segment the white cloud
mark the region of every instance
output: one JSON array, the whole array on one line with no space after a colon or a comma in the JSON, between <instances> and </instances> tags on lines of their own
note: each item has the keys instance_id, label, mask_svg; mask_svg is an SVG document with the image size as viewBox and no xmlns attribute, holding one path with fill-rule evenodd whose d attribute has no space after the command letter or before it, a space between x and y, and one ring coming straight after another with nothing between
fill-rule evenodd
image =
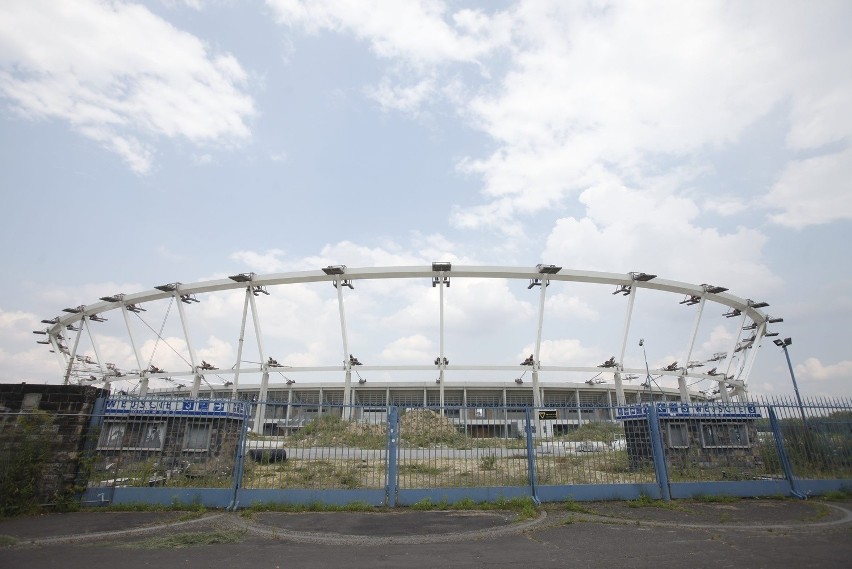
<instances>
[{"instance_id":1,"label":"white cloud","mask_svg":"<svg viewBox=\"0 0 852 569\"><path fill-rule=\"evenodd\" d=\"M765 205L773 210L781 209L781 213L770 215L772 221L781 225L798 229L839 220L852 220L852 147L842 151L795 162L789 164L781 174L780 178L765 198Z\"/></svg>"},{"instance_id":2,"label":"white cloud","mask_svg":"<svg viewBox=\"0 0 852 569\"><path fill-rule=\"evenodd\" d=\"M668 195L637 191L613 183L597 185L582 193L580 200L586 207L585 217L559 219L548 238L543 257L558 263L566 263L594 270L614 271L640 270L687 282L709 282L745 290L766 290L779 282L762 260L762 250L767 238L757 230L738 228L735 232L726 234L717 229L698 227L699 208L693 201Z\"/></svg>"},{"instance_id":3,"label":"white cloud","mask_svg":"<svg viewBox=\"0 0 852 569\"><path fill-rule=\"evenodd\" d=\"M416 65L432 64L447 61L473 61L507 42L509 38L510 20L504 15L489 16L481 12L464 9L448 15L445 3L433 0L423 0L404 2L393 0L342 1L336 0L267 0L279 23L301 27L311 33L325 30L350 33L367 42L378 56L385 58L400 58Z\"/></svg>"},{"instance_id":4,"label":"white cloud","mask_svg":"<svg viewBox=\"0 0 852 569\"><path fill-rule=\"evenodd\" d=\"M366 93L386 110L392 110L407 113L416 113L422 103L435 95L435 85L434 80L427 78L415 84L406 86L395 86L386 77L378 86L369 88Z\"/></svg>"},{"instance_id":5,"label":"white cloud","mask_svg":"<svg viewBox=\"0 0 852 569\"><path fill-rule=\"evenodd\" d=\"M157 138L183 138L197 145L231 145L251 136L247 122L254 114L254 102L243 90L248 76L231 54L215 54L199 38L178 29L139 4L86 0L70 3L30 0L0 3L0 92L21 115L32 119L57 119L66 121L80 133L119 155L136 173L147 173L152 167Z\"/></svg>"},{"instance_id":6,"label":"white cloud","mask_svg":"<svg viewBox=\"0 0 852 569\"><path fill-rule=\"evenodd\" d=\"M565 366L588 366L590 362L605 359L603 351L598 348L585 346L577 339L560 339L556 340L542 340L540 351L540 359L542 365ZM517 354L519 361L534 352L534 346L531 344L524 347L521 353Z\"/></svg>"},{"instance_id":7,"label":"white cloud","mask_svg":"<svg viewBox=\"0 0 852 569\"><path fill-rule=\"evenodd\" d=\"M852 377L852 360L843 360L833 364L824 364L817 358L811 357L806 359L804 363L796 365L795 369L797 377L805 381L814 381L818 382L822 381L843 379L849 381Z\"/></svg>"},{"instance_id":8,"label":"white cloud","mask_svg":"<svg viewBox=\"0 0 852 569\"><path fill-rule=\"evenodd\" d=\"M412 362L428 362L436 350L434 343L422 335L414 335L400 338L388 344L381 352L381 356L384 361L390 363L409 364Z\"/></svg>"}]
</instances>

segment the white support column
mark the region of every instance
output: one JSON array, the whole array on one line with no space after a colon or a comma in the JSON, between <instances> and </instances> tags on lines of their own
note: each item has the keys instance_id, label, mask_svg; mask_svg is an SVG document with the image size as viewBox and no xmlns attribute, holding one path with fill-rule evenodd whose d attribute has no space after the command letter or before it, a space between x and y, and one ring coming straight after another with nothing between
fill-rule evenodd
<instances>
[{"instance_id":1,"label":"white support column","mask_svg":"<svg viewBox=\"0 0 852 569\"><path fill-rule=\"evenodd\" d=\"M736 348L739 343L742 336L743 328L747 316L746 312L743 312L739 323L737 333L733 345L727 355L725 362L725 369L723 379L725 386L727 385L728 379L733 361ZM720 394L723 392L720 389Z\"/></svg>"},{"instance_id":2,"label":"white support column","mask_svg":"<svg viewBox=\"0 0 852 569\"><path fill-rule=\"evenodd\" d=\"M349 419L351 412L351 371L352 365L349 359L349 352L346 328L345 313L342 290L343 284L341 275L336 276L335 284L337 291L338 303L342 338L343 358L345 374L343 401L343 419Z\"/></svg>"},{"instance_id":3,"label":"white support column","mask_svg":"<svg viewBox=\"0 0 852 569\"><path fill-rule=\"evenodd\" d=\"M582 426L582 413L581 404L580 393L579 389L575 389L575 395L576 405L578 420L578 428Z\"/></svg>"},{"instance_id":4,"label":"white support column","mask_svg":"<svg viewBox=\"0 0 852 569\"><path fill-rule=\"evenodd\" d=\"M250 303L257 344L262 372L261 383L256 410L255 429L257 433L262 434L268 395L269 369L264 349L263 341L255 299L251 286L247 287L247 295Z\"/></svg>"},{"instance_id":5,"label":"white support column","mask_svg":"<svg viewBox=\"0 0 852 569\"><path fill-rule=\"evenodd\" d=\"M196 357L189 334L182 300L180 294L179 286L175 287L174 297L177 304L182 327L187 347L194 376L193 386L190 392L190 397L197 398L200 389L201 377L198 368Z\"/></svg>"},{"instance_id":6,"label":"white support column","mask_svg":"<svg viewBox=\"0 0 852 569\"><path fill-rule=\"evenodd\" d=\"M747 396L748 392L748 379L756 358L758 345L761 341L766 331L766 323L765 321L759 325L755 337L755 339L750 348L746 351L751 353L747 358L746 365L743 372L739 378L742 382L742 396L744 400Z\"/></svg>"},{"instance_id":7,"label":"white support column","mask_svg":"<svg viewBox=\"0 0 852 569\"><path fill-rule=\"evenodd\" d=\"M249 297L252 296L251 288L249 285L246 289L246 296L242 316L240 332L238 343L237 358L232 388L232 399L236 399L239 385L239 380L242 363L242 353L243 349L246 323L249 305L250 301Z\"/></svg>"},{"instance_id":8,"label":"white support column","mask_svg":"<svg viewBox=\"0 0 852 569\"><path fill-rule=\"evenodd\" d=\"M719 392L721 398L724 403L730 403L730 396L728 392L726 382L722 380L717 381Z\"/></svg>"},{"instance_id":9,"label":"white support column","mask_svg":"<svg viewBox=\"0 0 852 569\"><path fill-rule=\"evenodd\" d=\"M686 352L686 360L682 368L685 374L678 378L678 383L680 392L681 402L687 404L691 403L686 378L689 372L689 364L699 329L706 298L703 293L699 303L699 307L692 333Z\"/></svg>"},{"instance_id":10,"label":"white support column","mask_svg":"<svg viewBox=\"0 0 852 569\"><path fill-rule=\"evenodd\" d=\"M68 356L60 349L58 339L53 334L48 334L48 340L51 346L59 361L60 369L64 371L68 364Z\"/></svg>"},{"instance_id":11,"label":"white support column","mask_svg":"<svg viewBox=\"0 0 852 569\"><path fill-rule=\"evenodd\" d=\"M148 387L148 379L141 355L136 344L129 321L129 314L125 304L122 300L121 309L123 318L128 334L129 339L131 344L140 374L140 397L144 397L147 395Z\"/></svg>"},{"instance_id":12,"label":"white support column","mask_svg":"<svg viewBox=\"0 0 852 569\"><path fill-rule=\"evenodd\" d=\"M75 361L80 339L83 329L82 320L85 320L85 315L81 320L74 343L69 355L65 376L64 381L64 385L69 385L70 381L70 377L74 362Z\"/></svg>"},{"instance_id":13,"label":"white support column","mask_svg":"<svg viewBox=\"0 0 852 569\"><path fill-rule=\"evenodd\" d=\"M678 385L681 402L684 403L689 404L691 401L688 390L687 380L686 376L682 375L678 377Z\"/></svg>"},{"instance_id":14,"label":"white support column","mask_svg":"<svg viewBox=\"0 0 852 569\"><path fill-rule=\"evenodd\" d=\"M84 318L83 323L86 329L86 331L90 339L97 363L101 371L103 377L105 377L107 372L95 339L88 324L88 318Z\"/></svg>"},{"instance_id":15,"label":"white support column","mask_svg":"<svg viewBox=\"0 0 852 569\"><path fill-rule=\"evenodd\" d=\"M260 360L262 365L266 365L266 356L264 348L263 339L254 295L251 291L251 287L247 287L247 296L249 300L251 308L253 320Z\"/></svg>"},{"instance_id":16,"label":"white support column","mask_svg":"<svg viewBox=\"0 0 852 569\"><path fill-rule=\"evenodd\" d=\"M546 290L549 280L546 274L541 274L540 285L541 289L540 294L539 311L536 341L534 351L534 357L532 373L533 398L536 438L541 438L541 426L538 412L542 405L541 392L539 382L540 352L543 324Z\"/></svg>"},{"instance_id":17,"label":"white support column","mask_svg":"<svg viewBox=\"0 0 852 569\"><path fill-rule=\"evenodd\" d=\"M624 358L635 299L636 291L635 283L631 285L628 301L628 306L625 318L624 331L623 329L621 349L618 360L618 370L624 369ZM620 371L617 371L614 375L614 380L616 391L617 405L625 405L625 398L622 380Z\"/></svg>"},{"instance_id":18,"label":"white support column","mask_svg":"<svg viewBox=\"0 0 852 569\"><path fill-rule=\"evenodd\" d=\"M439 360L439 403L441 416L444 416L445 392L444 383L445 381L444 346L444 272L439 272L439 281L438 286L440 290L439 295L440 329L439 333L440 337Z\"/></svg>"},{"instance_id":19,"label":"white support column","mask_svg":"<svg viewBox=\"0 0 852 569\"><path fill-rule=\"evenodd\" d=\"M285 419L285 423L287 428L286 432L289 437L290 431L290 426L291 412L293 401L293 390L291 385L288 390L288 401Z\"/></svg>"}]
</instances>

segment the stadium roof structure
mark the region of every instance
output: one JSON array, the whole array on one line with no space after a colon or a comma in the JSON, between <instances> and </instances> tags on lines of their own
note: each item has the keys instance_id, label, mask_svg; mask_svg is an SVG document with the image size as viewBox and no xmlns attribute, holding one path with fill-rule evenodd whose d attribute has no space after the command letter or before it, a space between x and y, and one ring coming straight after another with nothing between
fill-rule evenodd
<instances>
[{"instance_id":1,"label":"stadium roof structure","mask_svg":"<svg viewBox=\"0 0 852 569\"><path fill-rule=\"evenodd\" d=\"M315 270L272 274L239 273L226 278L195 283L170 282L142 292L101 297L98 302L64 309L62 314L42 321L48 326L35 332L56 354L67 383L131 381L137 383L140 395L146 394L152 379L185 380L191 396L198 396L206 374L222 379L222 387L238 393L241 377L252 374L261 376L258 388L262 399L268 391L271 374L321 373L322 382L331 377L342 379L343 405L352 403L353 373L357 384L363 372L394 372L425 371L438 372L432 388L438 390L443 405L448 373L468 371L521 374L528 372L536 406L541 406L540 374L580 372L611 377L618 404L625 403L625 379L670 376L677 379L681 398L689 400L688 379L710 381L726 401L733 386L733 395L743 395L761 338L777 335L769 332L766 325L780 321L761 310L769 304L731 295L725 287L668 280L643 272L614 273L576 270L545 264L521 267L459 265L443 261L424 266L350 268L344 265L332 265ZM528 289L539 287L536 333L531 356L516 365L498 365L493 362L450 364L445 352L445 292L453 279L497 279L528 282ZM358 283L423 279L438 289L439 347L435 362L414 362L403 365L364 365L350 353L343 289L353 290ZM548 286L560 282L616 287L612 294L628 297L620 334L613 338L613 357L601 364L592 361L585 365L543 365L540 359ZM282 366L266 349L267 342L260 321L256 296L273 294L288 286L328 282L335 288L340 325L340 363L316 366ZM645 366L625 367L625 354L637 295L655 291L682 296L681 305L698 308L694 324L682 343L687 346L683 360L652 370ZM186 307L203 301L207 295L228 291L245 291L238 336L235 322L236 363L221 366L202 360L192 338ZM158 343L144 355L130 317L139 317L159 302L176 306L186 352L185 369L161 369L152 363ZM728 350L714 354L715 368L703 373L696 369L705 363L691 360L707 303L723 306L726 319L737 319L737 332ZM90 323L106 322L110 313L118 315L113 321L123 321L122 333L131 364L123 367L106 361ZM245 362L242 353L248 322L253 326L259 362ZM156 342L167 342L155 326L145 323L157 336ZM85 354L80 342L84 337L91 349ZM583 389L595 389L595 384L587 382Z\"/></svg>"}]
</instances>

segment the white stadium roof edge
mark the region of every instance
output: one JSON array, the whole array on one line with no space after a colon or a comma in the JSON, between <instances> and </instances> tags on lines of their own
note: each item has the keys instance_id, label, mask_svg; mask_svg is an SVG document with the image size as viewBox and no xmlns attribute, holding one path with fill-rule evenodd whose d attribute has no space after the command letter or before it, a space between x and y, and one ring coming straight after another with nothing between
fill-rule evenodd
<instances>
[{"instance_id":1,"label":"white stadium roof edge","mask_svg":"<svg viewBox=\"0 0 852 569\"><path fill-rule=\"evenodd\" d=\"M679 387L675 394L688 403L690 396L685 377L717 381L720 398L726 401L732 396L743 396L760 340L769 334L767 324L777 322L760 309L769 304L731 295L726 288L707 284L698 285L662 279L642 272L618 273L572 270L541 264L531 267L461 266L446 262L436 262L429 266L409 266L352 268L336 264L317 270L263 275L242 273L222 279L188 284L173 282L142 292L101 297L100 302L64 309L64 314L43 322L50 326L34 332L47 337L41 343L50 345L62 367L65 383L70 382L76 367L83 361L93 373L80 380L94 383L130 380L139 381L140 395L148 394L148 380L155 378L192 378L191 397L200 395L204 372L233 377L230 386L234 395L250 386L239 386L240 374L262 374L261 383L255 387L263 401L267 394L269 373L280 365L265 352L254 297L270 288L302 283L330 282L336 287L341 326L343 366L286 367L288 372L343 372L343 405L353 404L353 389L366 390L367 386L352 386L352 370L398 371L438 370L439 378L430 388L440 392L439 404L444 405L445 370L508 371L530 371L534 406L542 405L541 390L552 383L539 381L539 372L607 372L613 375L617 404L626 403L624 379L630 376L651 376L646 368L625 368L623 362L637 290L646 289L684 295L683 304L699 306L684 365L652 370L654 374L677 377ZM376 279L431 279L432 285L440 287L440 354L433 365L362 365L349 355L342 289L358 281ZM532 358L517 366L475 365L450 365L444 356L444 289L450 278L529 280L529 288L540 286L537 335ZM616 292L628 297L618 355L599 366L542 366L539 357L547 285L551 282L571 282L616 286ZM183 305L198 301L197 295L244 288L246 294L237 360L233 368L213 368L198 358L190 337ZM143 304L166 299L176 300L189 358L187 370L167 371L144 365L129 323L128 313L144 311ZM729 308L726 316L740 319L735 341L719 360L720 373L702 374L688 368L706 301ZM103 320L102 314L114 310L121 312L138 366L136 370L122 371L103 360L87 322ZM261 363L245 367L240 355L249 311L253 321ZM96 358L83 358L78 352L80 339L85 330ZM607 392L607 386L580 383L573 386L582 390ZM502 388L506 382L476 382L476 389ZM389 389L404 388L427 389L424 383L413 384L393 383ZM742 359L735 374L730 374L734 354L741 352ZM462 389L466 382L450 383L446 389ZM68 329L77 333L67 341L62 333ZM744 330L753 330L751 338L743 338ZM331 383L315 383L317 388ZM310 386L300 383L300 390ZM514 390L522 385L509 385Z\"/></svg>"}]
</instances>

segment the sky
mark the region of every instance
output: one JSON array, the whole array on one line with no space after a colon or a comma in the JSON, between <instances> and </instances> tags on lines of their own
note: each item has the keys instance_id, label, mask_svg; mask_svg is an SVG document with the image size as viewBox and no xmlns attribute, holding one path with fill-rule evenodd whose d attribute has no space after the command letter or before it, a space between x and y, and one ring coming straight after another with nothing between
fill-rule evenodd
<instances>
[{"instance_id":1,"label":"sky","mask_svg":"<svg viewBox=\"0 0 852 569\"><path fill-rule=\"evenodd\" d=\"M199 0L105 1L5 0L0 5L0 179L4 218L0 228L0 382L57 383L63 379L57 358L31 334L67 306L91 304L106 294L141 292L167 282L192 283L250 271L263 274L317 269L332 264L362 267L426 265L437 260L462 265L531 266L544 262L578 270L651 273L676 281L722 285L738 296L771 303L766 312L785 321L771 328L793 339L790 354L802 395L841 397L852 393L852 255L852 112L852 4L845 1L688 2L359 0ZM446 293L446 352L451 362L514 365L530 352L536 337L538 292L520 282L454 280ZM438 354L438 293L425 282L361 282L345 293L349 345L363 363L428 364ZM618 351L627 301L606 287L556 283L548 290L541 356L542 365L596 365ZM267 353L290 365L339 364L341 335L335 289L325 284L284 287L257 299ZM668 294L638 294L624 364L643 367L642 336L651 369L684 358L696 311ZM187 310L197 351L223 369L234 365L243 296L233 293L207 296ZM134 322L145 361L171 371L185 362L185 342L171 306L162 302ZM764 339L748 381L750 392L772 396L793 393L784 353ZM706 308L692 357L701 360L731 346L739 323L714 304ZM93 330L104 357L124 369L136 368L119 313ZM407 378L375 373L376 380Z\"/></svg>"}]
</instances>

